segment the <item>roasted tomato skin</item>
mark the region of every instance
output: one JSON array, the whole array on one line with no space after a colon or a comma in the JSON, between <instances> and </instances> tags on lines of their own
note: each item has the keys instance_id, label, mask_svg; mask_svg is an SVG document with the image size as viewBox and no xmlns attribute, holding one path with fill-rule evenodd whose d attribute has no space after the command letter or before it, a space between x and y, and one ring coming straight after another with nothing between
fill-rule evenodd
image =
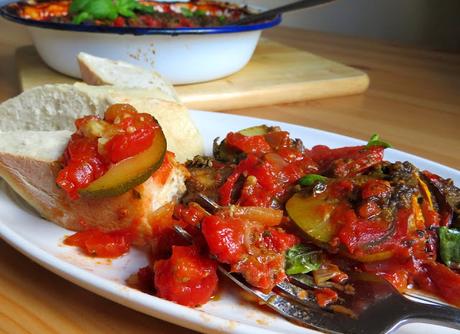
<instances>
[{"instance_id":1,"label":"roasted tomato skin","mask_svg":"<svg viewBox=\"0 0 460 334\"><path fill-rule=\"evenodd\" d=\"M237 262L243 258L246 253L246 250L244 246L244 223L239 219L231 219L233 218L224 219L214 216L209 216L204 218L202 225L202 230L207 242L211 254L213 254L218 260L220 262L231 264Z\"/></svg>"},{"instance_id":2,"label":"roasted tomato skin","mask_svg":"<svg viewBox=\"0 0 460 334\"><path fill-rule=\"evenodd\" d=\"M246 159L242 160L227 179L225 183L219 188L219 203L222 205L237 204L243 206L277 207L287 199L286 196L292 187L300 177L310 172L316 171L316 167L309 157L305 156L296 157L286 151L289 149L280 149L279 153L275 152L271 152L264 155L265 149L260 152L252 153L248 155ZM246 180L242 188L238 191L237 183L242 177L247 175ZM286 154L285 156L278 154L280 153ZM264 157L257 157L262 154ZM238 198L235 201L235 194Z\"/></svg>"},{"instance_id":3,"label":"roasted tomato skin","mask_svg":"<svg viewBox=\"0 0 460 334\"><path fill-rule=\"evenodd\" d=\"M71 236L67 237L64 241L65 245L77 246L86 254L91 256L105 258L116 258L128 252L132 243L134 232L130 229L128 229L110 232L103 232L97 229L89 229L89 230L78 232Z\"/></svg>"},{"instance_id":4,"label":"roasted tomato skin","mask_svg":"<svg viewBox=\"0 0 460 334\"><path fill-rule=\"evenodd\" d=\"M209 301L216 291L218 281L217 272L217 266L216 262L200 254L198 249L193 246L173 246L172 255L169 259L156 261L154 265L154 283L158 297L166 299L185 306L194 307L201 305Z\"/></svg>"},{"instance_id":5,"label":"roasted tomato skin","mask_svg":"<svg viewBox=\"0 0 460 334\"><path fill-rule=\"evenodd\" d=\"M325 307L330 304L336 302L338 299L338 295L336 291L329 288L321 288L314 291L314 294L317 302L320 307Z\"/></svg>"},{"instance_id":6,"label":"roasted tomato skin","mask_svg":"<svg viewBox=\"0 0 460 334\"><path fill-rule=\"evenodd\" d=\"M245 153L250 154L262 155L269 152L271 149L270 145L268 144L263 136L245 136L239 133L234 133L232 132L227 135L226 140L228 145L239 149Z\"/></svg>"},{"instance_id":7,"label":"roasted tomato skin","mask_svg":"<svg viewBox=\"0 0 460 334\"><path fill-rule=\"evenodd\" d=\"M116 163L120 161L135 155L145 150L152 144L154 137L154 131L152 128L144 127L136 130L132 133L125 134L121 135L116 135L106 144L107 156L111 163Z\"/></svg>"},{"instance_id":8,"label":"roasted tomato skin","mask_svg":"<svg viewBox=\"0 0 460 334\"><path fill-rule=\"evenodd\" d=\"M342 177L353 176L382 161L384 148L379 146L374 146L368 147L364 146L344 147L332 149L324 145L317 145L312 148L310 154L312 158L320 167L321 174L322 173L330 174L335 177Z\"/></svg>"},{"instance_id":9,"label":"roasted tomato skin","mask_svg":"<svg viewBox=\"0 0 460 334\"><path fill-rule=\"evenodd\" d=\"M64 155L64 163L66 163L66 167L60 171L56 179L56 183L63 189L64 189L73 200L79 198L78 189L87 185L104 174L108 168L104 158L97 152L97 141L83 136L79 134L73 134Z\"/></svg>"},{"instance_id":10,"label":"roasted tomato skin","mask_svg":"<svg viewBox=\"0 0 460 334\"><path fill-rule=\"evenodd\" d=\"M426 263L424 267L429 278L431 285L427 290L430 290L450 303L460 308L460 275L442 264L434 262L430 263Z\"/></svg>"}]
</instances>

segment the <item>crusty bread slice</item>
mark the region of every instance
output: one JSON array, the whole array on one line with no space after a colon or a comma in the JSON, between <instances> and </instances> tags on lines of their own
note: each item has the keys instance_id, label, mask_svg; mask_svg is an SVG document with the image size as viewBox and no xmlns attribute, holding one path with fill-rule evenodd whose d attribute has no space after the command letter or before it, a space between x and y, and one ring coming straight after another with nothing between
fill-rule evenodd
<instances>
[{"instance_id":1,"label":"crusty bread slice","mask_svg":"<svg viewBox=\"0 0 460 334\"><path fill-rule=\"evenodd\" d=\"M0 132L0 153L26 157L30 159L45 161L55 161L59 160L63 153L72 134L72 132L67 130L61 130L59 131L26 131Z\"/></svg>"},{"instance_id":2,"label":"crusty bread slice","mask_svg":"<svg viewBox=\"0 0 460 334\"><path fill-rule=\"evenodd\" d=\"M119 196L97 199L81 198L77 200L71 200L63 190L57 187L55 181L57 174L61 167L57 160L62 154L71 135L69 131L17 131L0 133L0 176L44 218L71 230L81 230L91 228L97 228L103 231L118 230L132 226L136 227L138 233L135 241L136 245L144 245L151 236L152 230L150 218L156 210L165 205L180 198L185 191L184 181L188 174L185 168L175 163L173 168L165 183L153 174L146 182Z\"/></svg>"},{"instance_id":3,"label":"crusty bread slice","mask_svg":"<svg viewBox=\"0 0 460 334\"><path fill-rule=\"evenodd\" d=\"M122 61L118 61L94 56L83 52L80 52L77 57L83 81L90 85L110 85L131 88L140 88L147 89L156 88L165 94L177 101L179 100L173 87L163 79L158 72L142 68Z\"/></svg>"},{"instance_id":4,"label":"crusty bread slice","mask_svg":"<svg viewBox=\"0 0 460 334\"><path fill-rule=\"evenodd\" d=\"M67 130L74 131L74 120L86 115L97 115L102 116L109 105L116 103L128 103L136 107L138 111L151 114L158 120L166 136L169 150L175 153L178 161L183 162L203 152L203 140L196 127L193 123L187 109L181 104L162 97L164 94L156 90L127 89L118 87L106 86L91 86L81 83L77 83L73 85L64 84L46 85L33 88L24 92L18 96L8 100L0 105L0 131L35 130L44 131Z\"/></svg>"}]
</instances>

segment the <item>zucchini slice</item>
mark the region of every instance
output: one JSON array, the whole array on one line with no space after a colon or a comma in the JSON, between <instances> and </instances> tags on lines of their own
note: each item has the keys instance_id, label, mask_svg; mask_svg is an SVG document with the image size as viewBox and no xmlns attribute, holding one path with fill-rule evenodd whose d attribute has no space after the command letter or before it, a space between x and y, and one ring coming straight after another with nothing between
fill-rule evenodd
<instances>
[{"instance_id":1,"label":"zucchini slice","mask_svg":"<svg viewBox=\"0 0 460 334\"><path fill-rule=\"evenodd\" d=\"M166 151L167 144L163 131L158 127L155 131L154 140L149 148L134 156L121 161L111 167L104 175L92 182L86 187L79 190L79 194L86 197L104 197L117 196L124 193L147 180L162 164Z\"/></svg>"}]
</instances>

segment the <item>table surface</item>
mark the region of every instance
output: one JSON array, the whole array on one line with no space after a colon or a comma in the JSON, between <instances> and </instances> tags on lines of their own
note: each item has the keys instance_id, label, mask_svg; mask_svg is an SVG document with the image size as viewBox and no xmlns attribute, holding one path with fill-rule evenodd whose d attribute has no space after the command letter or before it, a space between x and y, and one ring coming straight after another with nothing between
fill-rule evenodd
<instances>
[{"instance_id":1,"label":"table surface","mask_svg":"<svg viewBox=\"0 0 460 334\"><path fill-rule=\"evenodd\" d=\"M230 111L228 113L273 119L321 129L367 140L372 133L378 133L397 148L438 162L460 170L460 55L398 46L380 42L288 28L277 28L263 34L264 36L363 70L369 74L371 82L369 90L361 95ZM178 333L182 334L194 332L142 314L116 304L74 285L40 267L13 249L4 242L0 240L0 333ZM19 93L13 58L15 45L0 45L0 102Z\"/></svg>"}]
</instances>

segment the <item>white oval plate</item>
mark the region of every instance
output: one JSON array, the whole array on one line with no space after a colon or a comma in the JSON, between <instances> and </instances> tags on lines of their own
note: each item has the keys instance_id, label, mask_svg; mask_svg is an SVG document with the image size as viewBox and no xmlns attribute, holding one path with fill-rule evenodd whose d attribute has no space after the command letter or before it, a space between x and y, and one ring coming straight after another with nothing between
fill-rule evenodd
<instances>
[{"instance_id":1,"label":"white oval plate","mask_svg":"<svg viewBox=\"0 0 460 334\"><path fill-rule=\"evenodd\" d=\"M126 255L113 261L94 259L80 254L76 248L64 246L61 240L71 232L42 219L11 191L5 183L0 183L0 236L19 251L44 267L70 281L97 294L141 312L194 330L207 333L256 334L283 333L315 333L315 332L292 324L274 314L267 313L241 299L237 288L226 282L222 282L223 287L219 299L196 309L187 308L126 287L125 279L147 263L145 255L140 251L132 250ZM302 139L307 148L317 144L323 144L333 147L362 144L362 141L326 132L285 123L218 113L192 111L192 116L203 135L206 145L206 153L211 154L212 142L216 137L224 137L228 132L259 124L278 125L290 132L292 137ZM422 169L427 169L444 177L452 178L456 184L460 184L460 172L433 162L389 148L386 152L386 160L408 160ZM404 334L459 333L453 330L425 324L409 324L400 328L397 333Z\"/></svg>"}]
</instances>

